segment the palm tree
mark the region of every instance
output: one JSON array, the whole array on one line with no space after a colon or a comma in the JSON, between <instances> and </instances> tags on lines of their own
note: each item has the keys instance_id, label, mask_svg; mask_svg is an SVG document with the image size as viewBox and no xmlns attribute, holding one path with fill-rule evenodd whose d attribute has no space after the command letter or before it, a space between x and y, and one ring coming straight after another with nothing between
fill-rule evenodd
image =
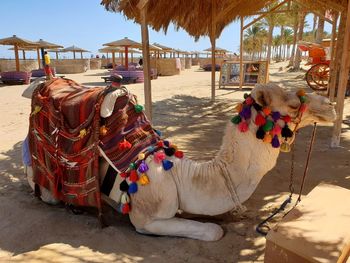
<instances>
[{"instance_id":1,"label":"palm tree","mask_svg":"<svg viewBox=\"0 0 350 263\"><path fill-rule=\"evenodd\" d=\"M284 49L282 57L284 61L285 60L286 60L289 53L290 46L293 42L293 30L289 28L285 28L283 32Z\"/></svg>"},{"instance_id":2,"label":"palm tree","mask_svg":"<svg viewBox=\"0 0 350 263\"><path fill-rule=\"evenodd\" d=\"M260 58L263 47L264 39L266 35L266 30L264 30L261 23L255 23L255 24L248 28L244 36L244 42L245 50L252 55L252 59L255 59L256 55L258 53Z\"/></svg>"}]
</instances>

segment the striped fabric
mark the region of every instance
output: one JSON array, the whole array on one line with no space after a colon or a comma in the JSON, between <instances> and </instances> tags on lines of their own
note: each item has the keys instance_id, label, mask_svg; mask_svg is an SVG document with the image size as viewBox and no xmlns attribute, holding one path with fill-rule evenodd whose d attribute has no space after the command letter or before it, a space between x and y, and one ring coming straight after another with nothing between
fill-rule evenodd
<instances>
[{"instance_id":1,"label":"striped fabric","mask_svg":"<svg viewBox=\"0 0 350 263\"><path fill-rule=\"evenodd\" d=\"M110 117L103 119L101 125L105 126L107 130L107 134L104 136L100 135L101 143L101 147L109 158L118 169L123 172L129 167L129 164L136 161L139 153L145 150L150 146L156 144L160 139L153 129L150 123L143 112L139 113L135 112L135 105L137 105L136 98L132 95L126 95L119 97L116 101L113 113ZM119 145L124 139L133 145L130 149L120 150Z\"/></svg>"},{"instance_id":2,"label":"striped fabric","mask_svg":"<svg viewBox=\"0 0 350 263\"><path fill-rule=\"evenodd\" d=\"M100 145L108 157L120 171L125 171L131 162L136 162L138 154L150 146L156 144L160 139L143 112L139 112L134 108L137 104L136 97L128 94L118 97L115 104L113 114L107 118L100 118L100 105L105 95L109 90L105 88L89 88L83 87L71 80L58 78L44 83L34 91L32 99L32 112L30 118L29 141L35 183L51 191L55 197L64 202L78 206L90 206L100 208L100 180L98 172L99 168L99 152L97 146ZM121 150L119 143L126 140L133 146L129 149ZM101 125L106 132L100 133Z\"/></svg>"},{"instance_id":3,"label":"striped fabric","mask_svg":"<svg viewBox=\"0 0 350 263\"><path fill-rule=\"evenodd\" d=\"M58 78L44 83L33 92L32 103L32 112L30 118L29 142L33 165L34 182L48 189L57 198L67 203L79 206L89 206L100 207L99 179L98 174L98 160L99 156L97 147L99 132L99 108L103 95L103 88L89 88L83 87L70 80Z\"/></svg>"}]
</instances>

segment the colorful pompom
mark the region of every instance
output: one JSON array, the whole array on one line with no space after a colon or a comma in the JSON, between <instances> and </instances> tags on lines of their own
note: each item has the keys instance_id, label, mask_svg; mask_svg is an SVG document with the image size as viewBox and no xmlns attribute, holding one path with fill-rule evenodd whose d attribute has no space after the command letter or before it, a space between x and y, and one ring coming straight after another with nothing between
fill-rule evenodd
<instances>
[{"instance_id":1,"label":"colorful pompom","mask_svg":"<svg viewBox=\"0 0 350 263\"><path fill-rule=\"evenodd\" d=\"M173 156L176 151L174 148L170 147L171 148L165 148L164 151L167 156Z\"/></svg>"},{"instance_id":2,"label":"colorful pompom","mask_svg":"<svg viewBox=\"0 0 350 263\"><path fill-rule=\"evenodd\" d=\"M144 160L145 158L145 154L143 153L139 153L138 156L138 160Z\"/></svg>"},{"instance_id":3,"label":"colorful pompom","mask_svg":"<svg viewBox=\"0 0 350 263\"><path fill-rule=\"evenodd\" d=\"M136 104L134 107L136 113L141 113L143 110L143 106L142 105Z\"/></svg>"},{"instance_id":4,"label":"colorful pompom","mask_svg":"<svg viewBox=\"0 0 350 263\"><path fill-rule=\"evenodd\" d=\"M127 178L129 176L128 173L124 172L122 172L121 174L120 172L120 177L123 178Z\"/></svg>"},{"instance_id":5,"label":"colorful pompom","mask_svg":"<svg viewBox=\"0 0 350 263\"><path fill-rule=\"evenodd\" d=\"M120 184L119 187L120 191L125 192L127 192L129 188L129 186L127 182L125 181L127 180L123 180Z\"/></svg>"},{"instance_id":6,"label":"colorful pompom","mask_svg":"<svg viewBox=\"0 0 350 263\"><path fill-rule=\"evenodd\" d=\"M275 123L281 127L284 127L286 124L286 122L282 119L280 119Z\"/></svg>"},{"instance_id":7,"label":"colorful pompom","mask_svg":"<svg viewBox=\"0 0 350 263\"><path fill-rule=\"evenodd\" d=\"M129 166L130 169L133 170L137 168L137 165L134 163L130 163Z\"/></svg>"},{"instance_id":8,"label":"colorful pompom","mask_svg":"<svg viewBox=\"0 0 350 263\"><path fill-rule=\"evenodd\" d=\"M163 141L164 145L164 146L169 147L170 147L170 142L166 140Z\"/></svg>"},{"instance_id":9,"label":"colorful pompom","mask_svg":"<svg viewBox=\"0 0 350 263\"><path fill-rule=\"evenodd\" d=\"M271 109L268 107L264 107L263 110L263 114L264 112L265 116L267 116L271 114Z\"/></svg>"},{"instance_id":10,"label":"colorful pompom","mask_svg":"<svg viewBox=\"0 0 350 263\"><path fill-rule=\"evenodd\" d=\"M295 94L299 97L304 96L306 95L305 90L301 89Z\"/></svg>"},{"instance_id":11,"label":"colorful pompom","mask_svg":"<svg viewBox=\"0 0 350 263\"><path fill-rule=\"evenodd\" d=\"M272 118L275 122L279 119L280 119L281 116L279 112L272 112L271 118L272 116Z\"/></svg>"},{"instance_id":12,"label":"colorful pompom","mask_svg":"<svg viewBox=\"0 0 350 263\"><path fill-rule=\"evenodd\" d=\"M139 178L138 177L137 171L135 170L131 170L130 174L129 179L131 182L137 182Z\"/></svg>"},{"instance_id":13,"label":"colorful pompom","mask_svg":"<svg viewBox=\"0 0 350 263\"><path fill-rule=\"evenodd\" d=\"M157 146L163 148L164 146L164 144L162 140L161 140L157 142Z\"/></svg>"},{"instance_id":14,"label":"colorful pompom","mask_svg":"<svg viewBox=\"0 0 350 263\"><path fill-rule=\"evenodd\" d=\"M291 121L291 117L288 115L287 115L283 117L283 119L286 123L290 123ZM281 127L282 127L282 126L281 125Z\"/></svg>"},{"instance_id":15,"label":"colorful pompom","mask_svg":"<svg viewBox=\"0 0 350 263\"><path fill-rule=\"evenodd\" d=\"M130 142L128 142L125 138L123 141L119 143L118 148L118 149L122 151L126 150L131 149L132 146Z\"/></svg>"},{"instance_id":16,"label":"colorful pompom","mask_svg":"<svg viewBox=\"0 0 350 263\"><path fill-rule=\"evenodd\" d=\"M234 124L239 124L241 122L241 118L240 115L237 115L235 116L231 119L231 122Z\"/></svg>"},{"instance_id":17,"label":"colorful pompom","mask_svg":"<svg viewBox=\"0 0 350 263\"><path fill-rule=\"evenodd\" d=\"M272 136L270 134L266 133L263 139L264 142L267 143L271 143L272 139Z\"/></svg>"},{"instance_id":18,"label":"colorful pompom","mask_svg":"<svg viewBox=\"0 0 350 263\"><path fill-rule=\"evenodd\" d=\"M249 129L249 127L246 121L243 121L239 123L238 128L240 131L241 132L247 132Z\"/></svg>"},{"instance_id":19,"label":"colorful pompom","mask_svg":"<svg viewBox=\"0 0 350 263\"><path fill-rule=\"evenodd\" d=\"M108 130L105 125L104 125L100 127L100 135L105 136L107 134Z\"/></svg>"},{"instance_id":20,"label":"colorful pompom","mask_svg":"<svg viewBox=\"0 0 350 263\"><path fill-rule=\"evenodd\" d=\"M154 162L158 163L158 164L162 162L166 157L165 153L163 151L159 151L155 153L154 154Z\"/></svg>"},{"instance_id":21,"label":"colorful pompom","mask_svg":"<svg viewBox=\"0 0 350 263\"><path fill-rule=\"evenodd\" d=\"M130 184L129 187L128 192L129 194L133 194L137 192L138 190L138 186L136 182L134 182Z\"/></svg>"},{"instance_id":22,"label":"colorful pompom","mask_svg":"<svg viewBox=\"0 0 350 263\"><path fill-rule=\"evenodd\" d=\"M282 128L277 124L276 123L271 131L271 134L274 135L280 135L281 133Z\"/></svg>"},{"instance_id":23,"label":"colorful pompom","mask_svg":"<svg viewBox=\"0 0 350 263\"><path fill-rule=\"evenodd\" d=\"M262 114L258 113L256 116L255 120L255 124L258 126L262 126L265 125L266 121L266 120Z\"/></svg>"},{"instance_id":24,"label":"colorful pompom","mask_svg":"<svg viewBox=\"0 0 350 263\"><path fill-rule=\"evenodd\" d=\"M289 129L288 125L285 125L282 129L281 133L282 137L289 138L293 136L293 131Z\"/></svg>"},{"instance_id":25,"label":"colorful pompom","mask_svg":"<svg viewBox=\"0 0 350 263\"><path fill-rule=\"evenodd\" d=\"M274 125L274 122L270 120L267 120L264 126L263 125L263 130L266 132L270 131L270 129L271 131Z\"/></svg>"},{"instance_id":26,"label":"colorful pompom","mask_svg":"<svg viewBox=\"0 0 350 263\"><path fill-rule=\"evenodd\" d=\"M258 112L262 110L262 106L256 103L253 104L254 109Z\"/></svg>"},{"instance_id":27,"label":"colorful pompom","mask_svg":"<svg viewBox=\"0 0 350 263\"><path fill-rule=\"evenodd\" d=\"M155 132L160 138L162 135L161 131L160 131L156 129L154 129Z\"/></svg>"},{"instance_id":28,"label":"colorful pompom","mask_svg":"<svg viewBox=\"0 0 350 263\"><path fill-rule=\"evenodd\" d=\"M146 174L142 174L139 180L139 181L141 185L145 185L149 184L150 181L149 180L148 176Z\"/></svg>"},{"instance_id":29,"label":"colorful pompom","mask_svg":"<svg viewBox=\"0 0 350 263\"><path fill-rule=\"evenodd\" d=\"M240 103L236 105L235 109L238 113L242 111L243 107L243 105L244 104Z\"/></svg>"},{"instance_id":30,"label":"colorful pompom","mask_svg":"<svg viewBox=\"0 0 350 263\"><path fill-rule=\"evenodd\" d=\"M149 153L153 153L155 151L155 147L153 146L149 146L147 149L147 150Z\"/></svg>"},{"instance_id":31,"label":"colorful pompom","mask_svg":"<svg viewBox=\"0 0 350 263\"><path fill-rule=\"evenodd\" d=\"M254 101L250 96L245 99L245 103L248 105L252 105L254 102Z\"/></svg>"},{"instance_id":32,"label":"colorful pompom","mask_svg":"<svg viewBox=\"0 0 350 263\"><path fill-rule=\"evenodd\" d=\"M247 99L250 95L248 93L244 93L244 99Z\"/></svg>"},{"instance_id":33,"label":"colorful pompom","mask_svg":"<svg viewBox=\"0 0 350 263\"><path fill-rule=\"evenodd\" d=\"M251 115L251 107L247 106L243 107L242 111L239 113L241 117L247 120L250 119Z\"/></svg>"},{"instance_id":34,"label":"colorful pompom","mask_svg":"<svg viewBox=\"0 0 350 263\"><path fill-rule=\"evenodd\" d=\"M271 143L274 148L278 148L280 145L280 143L277 135L274 135L273 139L272 139Z\"/></svg>"},{"instance_id":35,"label":"colorful pompom","mask_svg":"<svg viewBox=\"0 0 350 263\"><path fill-rule=\"evenodd\" d=\"M138 170L140 173L144 173L148 171L149 169L149 168L146 162L144 161L142 161L138 168Z\"/></svg>"},{"instance_id":36,"label":"colorful pompom","mask_svg":"<svg viewBox=\"0 0 350 263\"><path fill-rule=\"evenodd\" d=\"M261 139L261 140L264 139L265 133L265 132L262 127L259 127L259 128L256 133L256 138Z\"/></svg>"},{"instance_id":37,"label":"colorful pompom","mask_svg":"<svg viewBox=\"0 0 350 263\"><path fill-rule=\"evenodd\" d=\"M307 101L307 97L305 96L300 96L299 98L301 103L305 103Z\"/></svg>"},{"instance_id":38,"label":"colorful pompom","mask_svg":"<svg viewBox=\"0 0 350 263\"><path fill-rule=\"evenodd\" d=\"M175 157L180 158L178 159L182 159L184 157L184 153L183 152L178 150L178 151L175 152Z\"/></svg>"},{"instance_id":39,"label":"colorful pompom","mask_svg":"<svg viewBox=\"0 0 350 263\"><path fill-rule=\"evenodd\" d=\"M130 205L127 203L122 205L122 209L120 210L122 210L122 214L128 214L130 211Z\"/></svg>"},{"instance_id":40,"label":"colorful pompom","mask_svg":"<svg viewBox=\"0 0 350 263\"><path fill-rule=\"evenodd\" d=\"M304 113L307 109L307 105L306 104L302 104L299 109L300 112Z\"/></svg>"},{"instance_id":41,"label":"colorful pompom","mask_svg":"<svg viewBox=\"0 0 350 263\"><path fill-rule=\"evenodd\" d=\"M163 160L162 163L164 170L166 170L166 171L171 169L173 166L173 162L172 162L168 160Z\"/></svg>"}]
</instances>

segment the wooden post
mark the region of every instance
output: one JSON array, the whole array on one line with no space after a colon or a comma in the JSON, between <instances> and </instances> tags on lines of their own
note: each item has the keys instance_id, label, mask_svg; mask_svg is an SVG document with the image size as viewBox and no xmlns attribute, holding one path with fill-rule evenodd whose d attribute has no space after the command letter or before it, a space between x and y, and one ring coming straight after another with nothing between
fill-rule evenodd
<instances>
[{"instance_id":1,"label":"wooden post","mask_svg":"<svg viewBox=\"0 0 350 263\"><path fill-rule=\"evenodd\" d=\"M114 70L115 67L115 53L113 50L112 55L112 66ZM108 53L107 52L107 54L108 54Z\"/></svg>"},{"instance_id":2,"label":"wooden post","mask_svg":"<svg viewBox=\"0 0 350 263\"><path fill-rule=\"evenodd\" d=\"M74 50L73 53L73 58L76 59L75 52Z\"/></svg>"},{"instance_id":3,"label":"wooden post","mask_svg":"<svg viewBox=\"0 0 350 263\"><path fill-rule=\"evenodd\" d=\"M131 52L131 61L133 64L133 52Z\"/></svg>"},{"instance_id":4,"label":"wooden post","mask_svg":"<svg viewBox=\"0 0 350 263\"><path fill-rule=\"evenodd\" d=\"M332 101L330 102L334 102L335 90L336 78L337 72L335 68L336 67L335 58L335 52L336 52L335 48L336 40L335 42L336 34L337 34L336 31L337 26L338 14L337 13L334 17L334 19L332 25L331 44L330 43L331 53L330 72L330 77L328 86L329 98Z\"/></svg>"},{"instance_id":5,"label":"wooden post","mask_svg":"<svg viewBox=\"0 0 350 263\"><path fill-rule=\"evenodd\" d=\"M216 63L215 59L216 41L216 0L212 0L211 2L212 6L211 13L211 30L210 34L211 48L211 56L212 54L211 63L211 100L214 101L215 101L215 83Z\"/></svg>"},{"instance_id":6,"label":"wooden post","mask_svg":"<svg viewBox=\"0 0 350 263\"><path fill-rule=\"evenodd\" d=\"M18 50L18 46L16 45L14 45L15 54L16 66L16 71L19 71L20 69L19 57Z\"/></svg>"},{"instance_id":7,"label":"wooden post","mask_svg":"<svg viewBox=\"0 0 350 263\"><path fill-rule=\"evenodd\" d=\"M239 88L242 89L243 83L243 26L244 20L242 16L241 18L241 24L240 41L240 73Z\"/></svg>"},{"instance_id":8,"label":"wooden post","mask_svg":"<svg viewBox=\"0 0 350 263\"><path fill-rule=\"evenodd\" d=\"M39 48L37 48L37 55L38 65L38 69L42 68L41 67L40 55Z\"/></svg>"},{"instance_id":9,"label":"wooden post","mask_svg":"<svg viewBox=\"0 0 350 263\"><path fill-rule=\"evenodd\" d=\"M58 52L56 50L55 54L56 52L56 60L58 60Z\"/></svg>"},{"instance_id":10,"label":"wooden post","mask_svg":"<svg viewBox=\"0 0 350 263\"><path fill-rule=\"evenodd\" d=\"M341 59L341 63L339 75L339 82L337 94L337 104L336 108L337 116L334 127L332 137L331 143L331 147L338 147L340 143L341 127L343 119L344 102L348 78L349 77L350 59L350 0L348 6L346 24L345 28L345 32L343 46L343 51Z\"/></svg>"},{"instance_id":11,"label":"wooden post","mask_svg":"<svg viewBox=\"0 0 350 263\"><path fill-rule=\"evenodd\" d=\"M125 65L127 71L128 69L128 46L125 46Z\"/></svg>"},{"instance_id":12,"label":"wooden post","mask_svg":"<svg viewBox=\"0 0 350 263\"><path fill-rule=\"evenodd\" d=\"M81 59L83 59L83 52L79 52L81 53Z\"/></svg>"},{"instance_id":13,"label":"wooden post","mask_svg":"<svg viewBox=\"0 0 350 263\"><path fill-rule=\"evenodd\" d=\"M23 48L22 52L23 60L26 60L25 51Z\"/></svg>"},{"instance_id":14,"label":"wooden post","mask_svg":"<svg viewBox=\"0 0 350 263\"><path fill-rule=\"evenodd\" d=\"M145 1L140 1L138 8L140 9L141 13L141 24L142 46L143 65L144 79L144 85L145 107L145 113L149 120L152 120L152 94L151 90L150 67L149 44L149 37L147 21L147 14L146 10L148 1L147 0Z\"/></svg>"}]
</instances>

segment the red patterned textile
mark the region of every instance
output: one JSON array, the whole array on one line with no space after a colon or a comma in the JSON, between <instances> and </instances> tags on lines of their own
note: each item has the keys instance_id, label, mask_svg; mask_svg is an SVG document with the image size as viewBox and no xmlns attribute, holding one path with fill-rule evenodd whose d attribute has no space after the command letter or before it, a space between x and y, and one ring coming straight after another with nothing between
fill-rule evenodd
<instances>
[{"instance_id":1,"label":"red patterned textile","mask_svg":"<svg viewBox=\"0 0 350 263\"><path fill-rule=\"evenodd\" d=\"M29 142L32 159L35 183L48 189L57 198L67 203L79 206L91 206L100 208L100 198L98 168L99 153L97 148L99 139L100 104L103 98L104 88L89 88L83 87L71 80L58 78L44 83L32 94L32 112L30 117Z\"/></svg>"}]
</instances>

